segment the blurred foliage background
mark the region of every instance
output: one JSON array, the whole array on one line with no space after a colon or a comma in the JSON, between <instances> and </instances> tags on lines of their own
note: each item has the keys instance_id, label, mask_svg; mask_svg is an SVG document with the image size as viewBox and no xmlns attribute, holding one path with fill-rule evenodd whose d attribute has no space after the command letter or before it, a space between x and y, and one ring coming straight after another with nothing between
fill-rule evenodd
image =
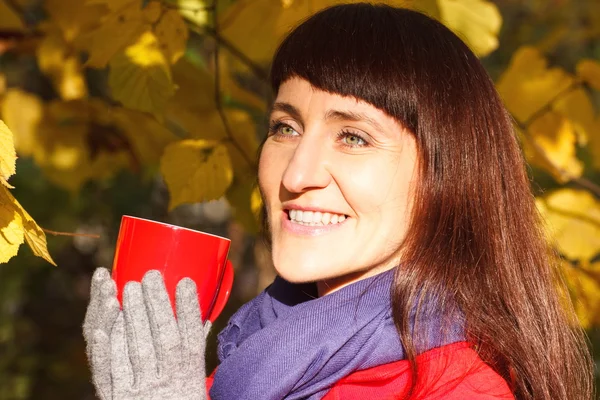
<instances>
[{"instance_id":1,"label":"blurred foliage background","mask_svg":"<svg viewBox=\"0 0 600 400\"><path fill-rule=\"evenodd\" d=\"M0 125L0 399L93 399L80 327L88 300L90 276L97 266L110 267L121 215L127 214L187 226L232 238L231 259L237 271L232 298L209 337L208 364L215 367L214 337L233 311L272 281L273 270L263 245L255 239L260 198L255 187L256 150L266 131L264 118L272 97L267 84L269 58L283 35L300 20L323 7L342 2L333 0L47 0L0 0L0 117L7 125ZM562 258L564 273L582 325L587 329L597 366L600 361L600 6L599 0L390 0L385 3L419 9L442 21L462 37L481 58L511 112L527 158L538 206L548 222L549 236Z\"/></svg>"}]
</instances>

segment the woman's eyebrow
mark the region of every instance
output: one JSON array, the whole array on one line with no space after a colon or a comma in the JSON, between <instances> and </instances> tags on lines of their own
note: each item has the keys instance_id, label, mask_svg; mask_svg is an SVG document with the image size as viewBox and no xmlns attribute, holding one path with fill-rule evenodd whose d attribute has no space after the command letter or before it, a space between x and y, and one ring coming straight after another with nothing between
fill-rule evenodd
<instances>
[{"instance_id":1,"label":"woman's eyebrow","mask_svg":"<svg viewBox=\"0 0 600 400\"><path fill-rule=\"evenodd\" d=\"M365 114L344 110L346 111L336 110L329 110L325 115L325 120L330 119L342 121L351 121L356 122L361 121L367 123L377 130L383 133L385 131L381 125L377 121Z\"/></svg>"},{"instance_id":2,"label":"woman's eyebrow","mask_svg":"<svg viewBox=\"0 0 600 400\"><path fill-rule=\"evenodd\" d=\"M295 119L300 123L302 123L302 119L300 111L295 107L292 105L288 103L282 102L275 102L271 108L269 115L275 111L278 111L283 112L288 114Z\"/></svg>"}]
</instances>

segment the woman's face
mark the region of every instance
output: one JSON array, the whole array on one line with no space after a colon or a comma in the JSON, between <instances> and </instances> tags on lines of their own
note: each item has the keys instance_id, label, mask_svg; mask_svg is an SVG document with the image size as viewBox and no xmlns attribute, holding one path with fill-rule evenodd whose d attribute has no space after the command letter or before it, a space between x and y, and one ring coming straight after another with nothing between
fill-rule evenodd
<instances>
[{"instance_id":1,"label":"woman's face","mask_svg":"<svg viewBox=\"0 0 600 400\"><path fill-rule=\"evenodd\" d=\"M399 249L408 227L412 201L412 190L417 173L417 156L415 138L400 123L382 111L363 101L319 90L301 78L292 78L281 85L270 116L270 133L262 149L259 166L259 182L265 203L272 236L272 255L275 268L284 279L293 282L317 282L320 295L327 294L355 281L382 272L399 264Z\"/></svg>"}]
</instances>

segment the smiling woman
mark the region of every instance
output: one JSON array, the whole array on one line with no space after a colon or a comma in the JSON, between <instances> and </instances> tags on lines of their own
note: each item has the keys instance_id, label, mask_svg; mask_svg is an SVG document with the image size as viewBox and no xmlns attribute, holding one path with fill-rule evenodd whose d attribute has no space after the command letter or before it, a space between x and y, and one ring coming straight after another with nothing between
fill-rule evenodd
<instances>
[{"instance_id":1,"label":"smiling woman","mask_svg":"<svg viewBox=\"0 0 600 400\"><path fill-rule=\"evenodd\" d=\"M427 399L592 399L592 369L583 334L577 325L553 257L545 241L511 120L481 63L458 37L436 21L416 12L387 6L362 3L332 7L316 14L292 31L276 52L270 78L276 97L271 111L269 132L261 148L258 181L264 204L264 234L269 243L278 277L263 293L239 309L219 335L218 353L221 363L206 383L211 399ZM204 369L198 362L204 355L204 337L211 324L201 324L193 285L185 279L178 290L177 323L165 295L160 275L154 274L125 290L123 311L119 310L107 271L96 273L85 329L94 381L104 399L206 399Z\"/></svg>"},{"instance_id":2,"label":"smiling woman","mask_svg":"<svg viewBox=\"0 0 600 400\"><path fill-rule=\"evenodd\" d=\"M268 137L262 148L259 169L259 181L270 225L273 261L280 276L291 282L318 282L319 295L326 294L348 284L393 268L400 263L399 250L410 220L411 188L414 182L417 158L415 138L395 119L365 101L326 92L313 86L305 79L291 78L280 86L270 117L271 125Z\"/></svg>"}]
</instances>

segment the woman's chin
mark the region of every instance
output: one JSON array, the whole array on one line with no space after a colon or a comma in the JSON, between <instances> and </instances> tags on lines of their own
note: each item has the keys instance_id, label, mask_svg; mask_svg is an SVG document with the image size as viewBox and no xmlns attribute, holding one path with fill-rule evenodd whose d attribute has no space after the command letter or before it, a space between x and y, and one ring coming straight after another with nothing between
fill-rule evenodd
<instances>
[{"instance_id":1,"label":"woman's chin","mask_svg":"<svg viewBox=\"0 0 600 400\"><path fill-rule=\"evenodd\" d=\"M321 264L311 263L306 264L302 263L291 262L287 262L279 263L275 263L275 268L279 276L280 276L287 281L293 283L304 283L320 281L330 277L322 272L328 270L326 266Z\"/></svg>"}]
</instances>

